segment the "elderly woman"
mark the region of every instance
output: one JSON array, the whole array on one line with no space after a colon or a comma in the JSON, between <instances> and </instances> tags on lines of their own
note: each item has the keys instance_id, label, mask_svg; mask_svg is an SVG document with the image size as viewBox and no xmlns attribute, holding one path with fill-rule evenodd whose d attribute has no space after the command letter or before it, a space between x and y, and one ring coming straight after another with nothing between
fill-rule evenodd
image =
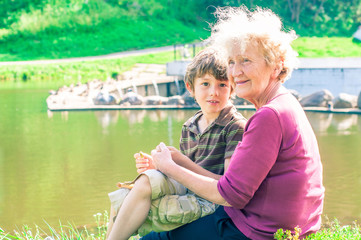
<instances>
[{"instance_id":1,"label":"elderly woman","mask_svg":"<svg viewBox=\"0 0 361 240\"><path fill-rule=\"evenodd\" d=\"M169 232L148 234L144 239L253 239L257 240L272 239L275 232L280 228L293 230L296 226L301 228L301 238L320 229L324 194L324 188L322 182L322 167L316 137L300 104L281 84L290 76L298 55L289 46L296 37L294 32L284 32L279 18L269 10L259 8L251 12L245 8L226 8L217 10L218 22L213 28L211 39L215 45L223 50L228 62L228 75L236 84L236 95L254 103L257 110L247 123L242 141L238 145L232 157L228 170L218 181L192 172L176 164L172 159L172 152L162 143L152 152L153 162L158 169L168 176L178 181L200 196L222 206L213 214Z\"/></svg>"}]
</instances>

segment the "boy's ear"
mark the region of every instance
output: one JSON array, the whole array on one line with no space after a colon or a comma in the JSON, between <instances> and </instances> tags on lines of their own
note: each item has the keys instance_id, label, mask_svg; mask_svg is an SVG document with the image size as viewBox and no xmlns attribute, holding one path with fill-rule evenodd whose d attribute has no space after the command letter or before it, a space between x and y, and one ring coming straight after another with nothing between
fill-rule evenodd
<instances>
[{"instance_id":1,"label":"boy's ear","mask_svg":"<svg viewBox=\"0 0 361 240\"><path fill-rule=\"evenodd\" d=\"M186 87L191 96L194 97L194 93L188 82L186 83Z\"/></svg>"}]
</instances>

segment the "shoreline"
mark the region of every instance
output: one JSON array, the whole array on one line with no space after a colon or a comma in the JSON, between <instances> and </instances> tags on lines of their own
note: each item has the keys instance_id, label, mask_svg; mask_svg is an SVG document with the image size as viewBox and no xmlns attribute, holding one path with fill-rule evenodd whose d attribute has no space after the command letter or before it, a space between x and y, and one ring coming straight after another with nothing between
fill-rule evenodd
<instances>
[{"instance_id":1,"label":"shoreline","mask_svg":"<svg viewBox=\"0 0 361 240\"><path fill-rule=\"evenodd\" d=\"M85 105L81 106L54 106L48 107L48 110L55 112L68 111L98 111L119 110L197 110L201 108L192 106L170 105L132 105L128 106L114 105ZM316 107L303 107L304 111L307 112L331 113L342 114L356 114L361 115L361 109L353 108L339 108L341 109L336 108ZM239 110L251 110L256 111L255 107L251 105L234 105Z\"/></svg>"}]
</instances>

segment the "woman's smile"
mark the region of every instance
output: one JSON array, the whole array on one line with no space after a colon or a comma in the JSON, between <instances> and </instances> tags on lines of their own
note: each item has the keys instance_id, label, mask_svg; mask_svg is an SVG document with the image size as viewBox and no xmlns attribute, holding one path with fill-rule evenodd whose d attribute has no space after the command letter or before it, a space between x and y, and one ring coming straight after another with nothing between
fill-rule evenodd
<instances>
[{"instance_id":1,"label":"woman's smile","mask_svg":"<svg viewBox=\"0 0 361 240\"><path fill-rule=\"evenodd\" d=\"M242 85L248 82L250 82L250 80L238 80L234 82L237 84L235 85Z\"/></svg>"}]
</instances>

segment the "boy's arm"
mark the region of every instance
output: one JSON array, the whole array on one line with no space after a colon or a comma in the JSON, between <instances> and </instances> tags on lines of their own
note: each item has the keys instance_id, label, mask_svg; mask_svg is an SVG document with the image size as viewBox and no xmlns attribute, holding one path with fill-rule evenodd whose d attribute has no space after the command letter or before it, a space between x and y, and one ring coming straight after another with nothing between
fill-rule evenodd
<instances>
[{"instance_id":1,"label":"boy's arm","mask_svg":"<svg viewBox=\"0 0 361 240\"><path fill-rule=\"evenodd\" d=\"M212 178L217 180L221 178L222 175L215 174L207 170L200 166L195 163L185 155L183 154L177 149L171 146L168 146L166 147L170 150L173 161L179 165L189 170L198 174Z\"/></svg>"},{"instance_id":2,"label":"boy's arm","mask_svg":"<svg viewBox=\"0 0 361 240\"><path fill-rule=\"evenodd\" d=\"M230 163L231 158L226 158L224 164L224 174L226 172Z\"/></svg>"}]
</instances>

